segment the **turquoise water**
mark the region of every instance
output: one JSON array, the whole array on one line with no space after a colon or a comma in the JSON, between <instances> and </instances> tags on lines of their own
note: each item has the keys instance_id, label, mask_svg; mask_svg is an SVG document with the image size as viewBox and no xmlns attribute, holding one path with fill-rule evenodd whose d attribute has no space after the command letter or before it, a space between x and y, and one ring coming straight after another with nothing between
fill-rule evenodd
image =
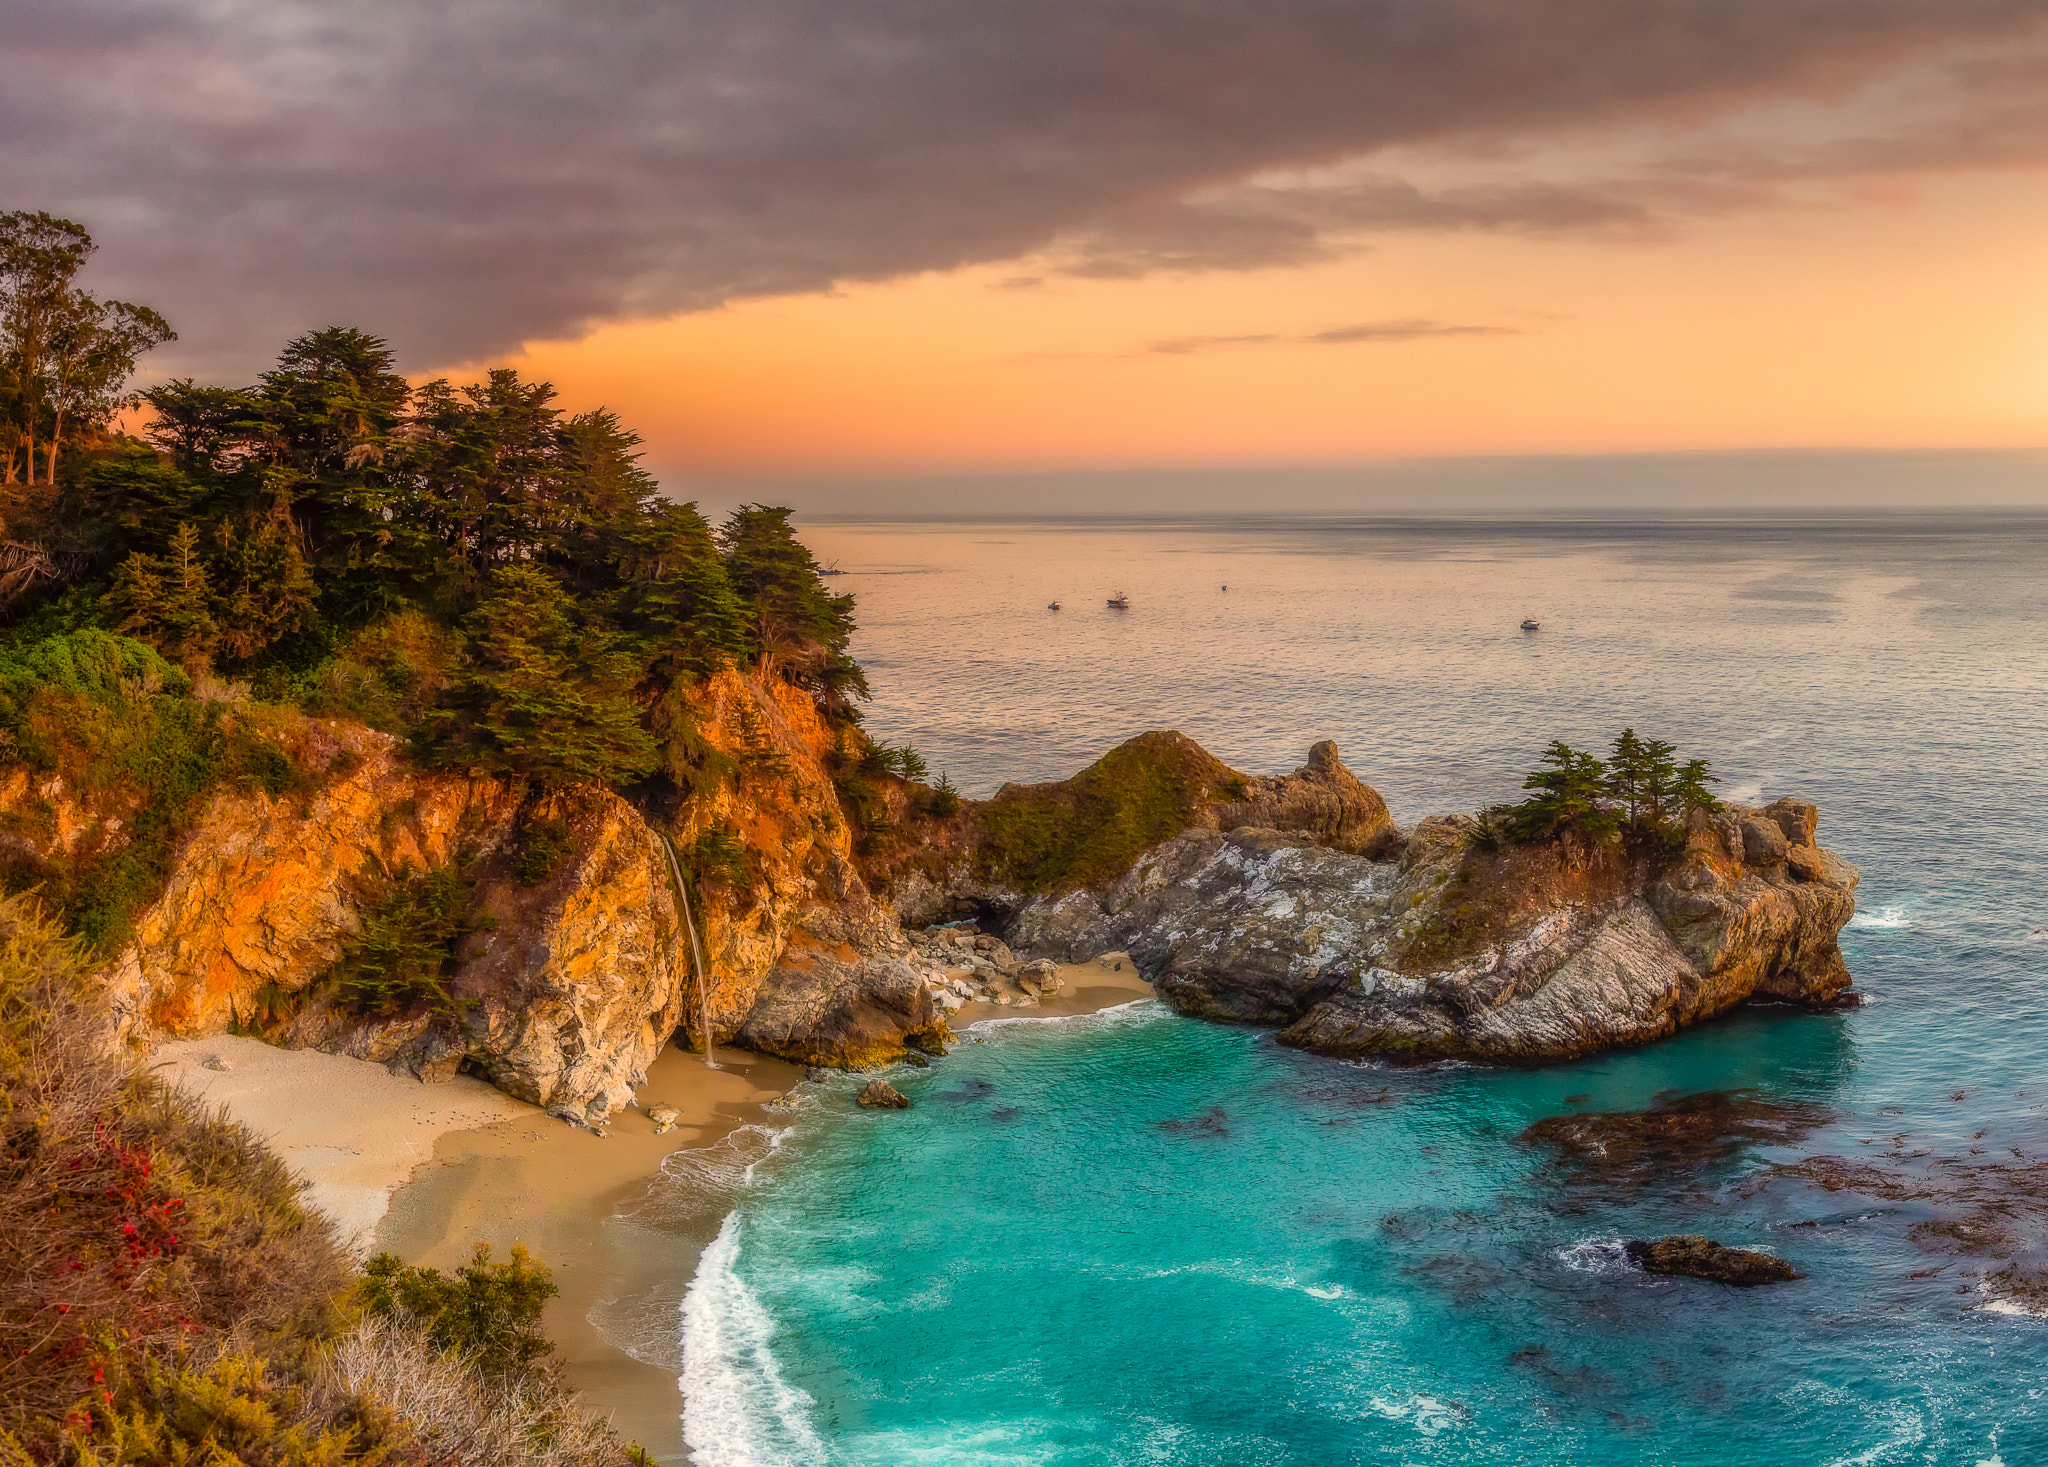
<instances>
[{"instance_id":1,"label":"turquoise water","mask_svg":"<svg viewBox=\"0 0 2048 1467\"><path fill-rule=\"evenodd\" d=\"M1545 739L1602 740L1624 721L1714 759L1740 798L1799 793L1823 805L1822 838L1862 866L1866 882L1843 948L1870 1003L1846 1015L1750 1010L1644 1050L1541 1071L1355 1066L1288 1052L1262 1033L1183 1021L1148 1002L1084 1020L987 1024L932 1070L892 1074L911 1111L860 1112L847 1080L809 1088L774 1150L752 1168L684 1306L686 1433L706 1467L785 1463L1999 1463L2048 1463L2048 1322L2001 1268L2042 1266L2048 966L2041 620L2048 524L1961 519L1808 524L1440 526L826 526L811 535L861 596L877 733L913 742L967 789L1066 772L1144 726L1179 726L1244 769L1290 768L1311 739L1330 735L1403 820L1500 797ZM1519 1134L1546 1115L1627 1110L1707 1089L1804 1107L1812 1129L1635 1176L1574 1177ZM1645 1276L1622 1263L1618 1240L1679 1230L1778 1252L1808 1278L1753 1292ZM1838 1191L1763 1169L1823 1155L1876 1165L1912 1186ZM1115 589L1132 595L1132 615L1097 610Z\"/></svg>"}]
</instances>

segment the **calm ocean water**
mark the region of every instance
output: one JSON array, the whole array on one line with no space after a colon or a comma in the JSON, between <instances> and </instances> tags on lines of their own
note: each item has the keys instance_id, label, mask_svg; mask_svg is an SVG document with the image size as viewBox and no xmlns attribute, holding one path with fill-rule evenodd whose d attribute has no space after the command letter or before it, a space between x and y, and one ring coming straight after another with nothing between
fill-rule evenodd
<instances>
[{"instance_id":1,"label":"calm ocean water","mask_svg":"<svg viewBox=\"0 0 2048 1467\"><path fill-rule=\"evenodd\" d=\"M1988 1276L2007 1258L2042 1264L2039 1210L2010 1196L2048 1158L2048 766L2044 766L2048 519L1873 518L1675 524L1235 523L815 525L807 534L859 598L875 734L914 745L967 792L1066 774L1143 728L1178 727L1243 770L1284 771L1325 736L1405 821L1506 797L1546 740L1603 743L1626 722L1713 760L1737 799L1799 794L1823 806L1822 838L1862 867L1861 911L1843 945L1869 1004L1844 1016L1752 1010L1644 1050L1538 1072L1344 1065L1279 1049L1266 1034L1183 1021L1148 1002L1085 1020L988 1024L932 1070L891 1076L916 1102L908 1113L858 1112L846 1081L819 1086L745 1184L698 1271L682 1323L690 1441L701 1464L1339 1464L1362 1463L1781 1464L2048 1463L2048 1325ZM1719 1088L1816 1108L1808 1135L1645 1177L1573 1182L1516 1137L1537 1118ZM1618 1261L1618 1239L1693 1230L1790 1258L1808 1279L1754 1292L1644 1276ZM1762 1167L1825 1154L1972 1191L1969 1205L1755 1182Z\"/></svg>"}]
</instances>

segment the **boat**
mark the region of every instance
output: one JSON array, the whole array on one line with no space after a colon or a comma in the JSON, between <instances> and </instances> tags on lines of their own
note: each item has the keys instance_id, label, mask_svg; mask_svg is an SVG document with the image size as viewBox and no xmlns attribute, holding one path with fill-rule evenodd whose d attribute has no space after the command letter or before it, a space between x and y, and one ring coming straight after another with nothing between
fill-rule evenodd
<instances>
[{"instance_id":1,"label":"boat","mask_svg":"<svg viewBox=\"0 0 2048 1467\"><path fill-rule=\"evenodd\" d=\"M827 565L819 569L817 573L823 577L834 577L846 574L835 559Z\"/></svg>"},{"instance_id":2,"label":"boat","mask_svg":"<svg viewBox=\"0 0 2048 1467\"><path fill-rule=\"evenodd\" d=\"M1520 626L1523 631L1535 631L1539 629L1539 622L1532 618L1526 618L1521 621Z\"/></svg>"},{"instance_id":3,"label":"boat","mask_svg":"<svg viewBox=\"0 0 2048 1467\"><path fill-rule=\"evenodd\" d=\"M1058 612L1061 608L1061 603L1056 600L1049 603L1047 609Z\"/></svg>"},{"instance_id":4,"label":"boat","mask_svg":"<svg viewBox=\"0 0 2048 1467\"><path fill-rule=\"evenodd\" d=\"M1107 600L1107 606L1112 609L1129 609L1129 600L1125 594L1121 592Z\"/></svg>"}]
</instances>

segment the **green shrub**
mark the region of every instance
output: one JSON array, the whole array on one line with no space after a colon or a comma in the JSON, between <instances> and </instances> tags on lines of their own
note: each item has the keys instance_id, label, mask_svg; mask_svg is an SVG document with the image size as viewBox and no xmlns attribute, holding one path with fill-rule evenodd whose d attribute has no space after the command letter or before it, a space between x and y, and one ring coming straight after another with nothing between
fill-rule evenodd
<instances>
[{"instance_id":1,"label":"green shrub","mask_svg":"<svg viewBox=\"0 0 2048 1467\"><path fill-rule=\"evenodd\" d=\"M924 814L939 819L948 819L957 814L963 806L963 800L947 774L942 771L936 784L922 794L920 806Z\"/></svg>"},{"instance_id":2,"label":"green shrub","mask_svg":"<svg viewBox=\"0 0 2048 1467\"><path fill-rule=\"evenodd\" d=\"M144 644L95 628L82 628L0 648L0 729L15 758L36 770L62 773L71 793L123 813L121 839L86 845L50 866L17 865L7 874L11 886L40 885L73 929L104 950L126 939L136 912L162 887L178 839L192 826L212 793L239 783L275 796L310 787L311 777L265 734L266 709L195 700L189 680Z\"/></svg>"},{"instance_id":3,"label":"green shrub","mask_svg":"<svg viewBox=\"0 0 2048 1467\"><path fill-rule=\"evenodd\" d=\"M714 825L701 830L689 849L688 864L699 884L710 883L741 891L752 889L753 869L745 846L730 829L722 825Z\"/></svg>"},{"instance_id":4,"label":"green shrub","mask_svg":"<svg viewBox=\"0 0 2048 1467\"><path fill-rule=\"evenodd\" d=\"M419 727L428 710L450 685L462 652L460 637L417 608L406 608L366 625L342 639L332 654L279 689L279 695L317 716L348 718L392 734L404 735Z\"/></svg>"},{"instance_id":5,"label":"green shrub","mask_svg":"<svg viewBox=\"0 0 2048 1467\"><path fill-rule=\"evenodd\" d=\"M1130 739L1070 780L1048 784L1005 787L975 811L980 840L977 857L984 875L1031 892L1065 890L1107 882L1122 874L1147 850L1194 824L1206 808L1227 796L1232 770L1177 733L1151 732Z\"/></svg>"},{"instance_id":6,"label":"green shrub","mask_svg":"<svg viewBox=\"0 0 2048 1467\"><path fill-rule=\"evenodd\" d=\"M520 882L529 888L541 885L554 876L574 847L574 833L567 823L559 818L528 822L522 827L516 873Z\"/></svg>"},{"instance_id":7,"label":"green shrub","mask_svg":"<svg viewBox=\"0 0 2048 1467\"><path fill-rule=\"evenodd\" d=\"M317 988L348 1010L365 1015L386 1017L425 1007L436 1013L453 1012L457 1005L446 984L461 940L477 928L471 917L472 888L453 864L419 871L402 861L394 870L373 858L354 881L362 920L359 930L344 939L339 959L316 982Z\"/></svg>"},{"instance_id":8,"label":"green shrub","mask_svg":"<svg viewBox=\"0 0 2048 1467\"><path fill-rule=\"evenodd\" d=\"M478 1242L468 1263L449 1278L435 1269L408 1265L390 1253L379 1254L366 1265L361 1298L375 1316L410 1319L437 1347L498 1373L524 1369L552 1352L553 1346L539 1331L544 1304L559 1291L548 1268L532 1260L523 1245L515 1244L506 1262L493 1262L491 1245Z\"/></svg>"}]
</instances>

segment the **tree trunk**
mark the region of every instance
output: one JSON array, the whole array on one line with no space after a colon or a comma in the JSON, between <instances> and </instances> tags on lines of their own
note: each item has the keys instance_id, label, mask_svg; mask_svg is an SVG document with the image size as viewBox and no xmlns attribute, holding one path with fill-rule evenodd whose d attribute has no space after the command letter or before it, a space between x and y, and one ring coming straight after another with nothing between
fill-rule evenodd
<instances>
[{"instance_id":1,"label":"tree trunk","mask_svg":"<svg viewBox=\"0 0 2048 1467\"><path fill-rule=\"evenodd\" d=\"M47 452L46 484L55 485L55 471L61 440L62 425L64 414L61 406L57 412Z\"/></svg>"}]
</instances>

